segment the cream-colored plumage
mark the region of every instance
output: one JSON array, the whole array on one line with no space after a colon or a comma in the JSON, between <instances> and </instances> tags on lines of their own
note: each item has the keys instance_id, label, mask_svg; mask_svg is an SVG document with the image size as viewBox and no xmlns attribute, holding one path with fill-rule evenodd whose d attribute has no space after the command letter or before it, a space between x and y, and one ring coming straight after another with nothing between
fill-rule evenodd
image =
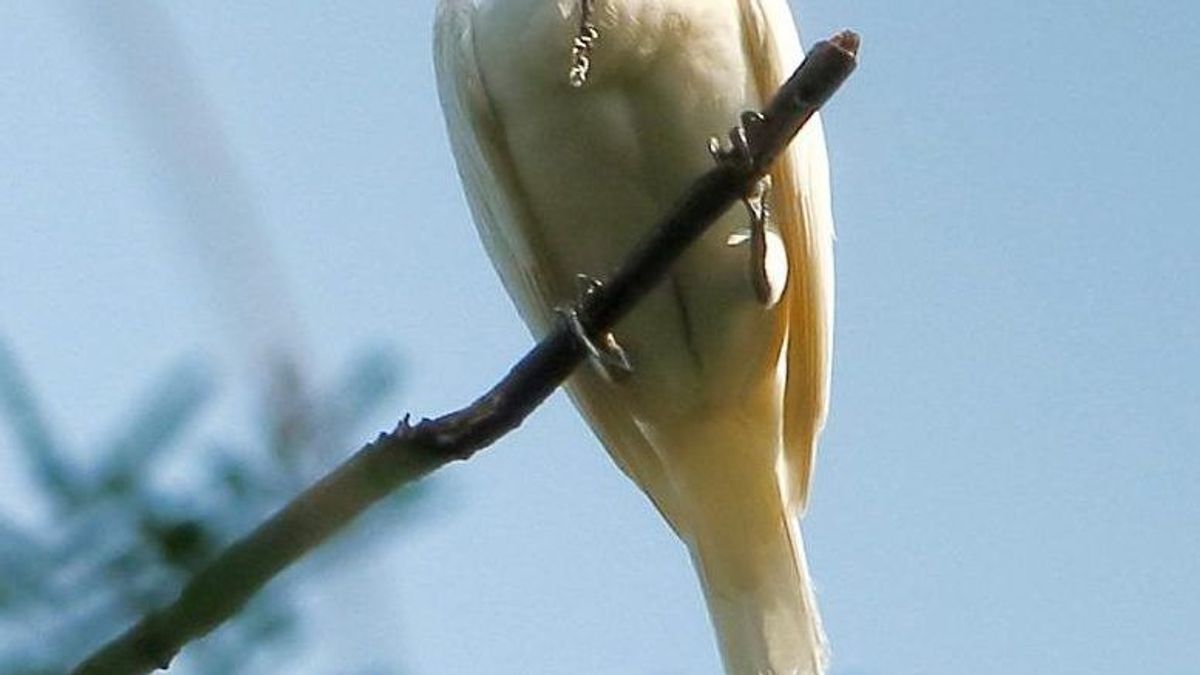
<instances>
[{"instance_id":1,"label":"cream-colored plumage","mask_svg":"<svg viewBox=\"0 0 1200 675\"><path fill-rule=\"evenodd\" d=\"M618 464L644 490L689 547L701 577L727 672L738 675L805 675L823 672L824 640L807 572L797 519L805 508L816 442L825 418L828 396L832 318L832 223L823 132L814 118L774 168L766 275L780 301L768 309L755 298L747 246L729 246L729 234L747 226L747 214L732 210L684 255L666 282L616 327L615 335L633 362L633 376L613 382L594 367L580 369L568 382L569 393ZM435 52L440 92L457 163L481 237L511 297L535 336L544 335L556 319L555 309L576 299L578 273L604 278L695 178L711 166L705 141L727 129L743 109L756 109L799 63L803 55L786 0L595 0L596 40L588 82L578 90L567 83L571 42L579 23L580 0L439 0Z\"/></svg>"}]
</instances>

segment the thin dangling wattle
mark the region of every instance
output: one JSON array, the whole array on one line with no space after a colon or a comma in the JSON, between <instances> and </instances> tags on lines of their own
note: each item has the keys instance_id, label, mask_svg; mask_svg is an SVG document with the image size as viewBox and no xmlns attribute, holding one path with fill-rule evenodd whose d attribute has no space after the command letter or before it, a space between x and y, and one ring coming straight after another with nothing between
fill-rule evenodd
<instances>
[{"instance_id":1,"label":"thin dangling wattle","mask_svg":"<svg viewBox=\"0 0 1200 675\"><path fill-rule=\"evenodd\" d=\"M586 82L590 73L593 43L599 38L599 32L592 20L595 0L580 0L580 20L577 32L572 41L572 63L568 76L570 85L575 88L581 88Z\"/></svg>"}]
</instances>

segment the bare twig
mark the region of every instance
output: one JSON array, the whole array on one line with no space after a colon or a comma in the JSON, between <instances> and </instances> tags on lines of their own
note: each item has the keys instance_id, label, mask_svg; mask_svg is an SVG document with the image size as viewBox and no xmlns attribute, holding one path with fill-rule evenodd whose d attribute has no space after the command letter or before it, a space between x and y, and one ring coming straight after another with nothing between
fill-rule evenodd
<instances>
[{"instance_id":1,"label":"bare twig","mask_svg":"<svg viewBox=\"0 0 1200 675\"><path fill-rule=\"evenodd\" d=\"M77 675L144 673L167 666L184 644L211 631L234 614L272 578L395 489L420 478L454 460L464 460L518 426L586 358L586 346L565 321L535 347L492 389L466 408L413 426L406 419L391 433L383 434L222 554L193 578L173 604L149 615L75 669ZM671 264L725 211L750 190L804 124L836 91L854 69L859 38L848 30L814 46L804 62L776 94L754 126L741 161L727 158L698 179L647 239L636 249L609 281L581 300L575 310L586 334L594 339L604 334L664 277Z\"/></svg>"}]
</instances>

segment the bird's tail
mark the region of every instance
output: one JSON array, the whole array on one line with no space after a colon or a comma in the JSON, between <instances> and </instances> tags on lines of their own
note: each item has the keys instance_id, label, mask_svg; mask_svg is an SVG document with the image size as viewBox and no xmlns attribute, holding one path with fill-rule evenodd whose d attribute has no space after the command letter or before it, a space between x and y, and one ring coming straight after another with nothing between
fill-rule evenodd
<instances>
[{"instance_id":1,"label":"bird's tail","mask_svg":"<svg viewBox=\"0 0 1200 675\"><path fill-rule=\"evenodd\" d=\"M679 426L686 431L673 437L670 474L675 496L681 501L674 510L676 530L686 542L705 591L705 595L728 675L820 675L825 672L826 644L808 572L795 498L787 493L788 469L771 426L733 414L707 417L705 422Z\"/></svg>"},{"instance_id":2,"label":"bird's tail","mask_svg":"<svg viewBox=\"0 0 1200 675\"><path fill-rule=\"evenodd\" d=\"M691 555L702 582L726 671L730 675L819 675L825 672L826 644L807 567L799 523L778 501L754 498L711 518L700 518L693 522L704 523L686 534Z\"/></svg>"}]
</instances>

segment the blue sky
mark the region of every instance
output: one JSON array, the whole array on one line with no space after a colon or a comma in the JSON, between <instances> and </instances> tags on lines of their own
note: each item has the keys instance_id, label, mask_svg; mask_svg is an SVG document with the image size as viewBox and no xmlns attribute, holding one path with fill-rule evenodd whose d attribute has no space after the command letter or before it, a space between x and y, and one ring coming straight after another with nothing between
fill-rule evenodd
<instances>
[{"instance_id":1,"label":"blue sky","mask_svg":"<svg viewBox=\"0 0 1200 675\"><path fill-rule=\"evenodd\" d=\"M1191 673L1200 661L1200 392L1200 115L1200 5L1176 2L965 3L944 1L793 1L809 40L849 25L864 35L863 66L826 115L838 221L838 317L833 409L806 524L811 560L839 675ZM172 137L118 75L124 53L103 38L113 30L83 0L7 0L0 10L0 292L0 334L36 380L62 437L76 445L112 430L155 373L191 354L216 362L227 394L205 430L245 426L246 345L284 335L320 379L365 345L391 347L405 362L403 394L361 436L390 425L402 410L429 415L462 405L495 380L529 343L474 236L452 166L434 91L429 49L433 2L366 0L333 8L329 3L171 3L167 13L230 154L205 160L236 168L238 179L189 194L171 181L150 136ZM299 587L311 625L286 672L341 673L347 652L385 672L693 675L718 672L717 655L687 556L639 493L612 466L563 397L558 395L519 431L473 461L443 472L439 513L410 530L380 529L376 547ZM259 221L294 309L244 302L256 330L229 330L203 287L203 260L186 233L188 207L210 194L227 195L215 220L232 213ZM40 508L21 476L11 437L0 432L0 509L32 523Z\"/></svg>"}]
</instances>

